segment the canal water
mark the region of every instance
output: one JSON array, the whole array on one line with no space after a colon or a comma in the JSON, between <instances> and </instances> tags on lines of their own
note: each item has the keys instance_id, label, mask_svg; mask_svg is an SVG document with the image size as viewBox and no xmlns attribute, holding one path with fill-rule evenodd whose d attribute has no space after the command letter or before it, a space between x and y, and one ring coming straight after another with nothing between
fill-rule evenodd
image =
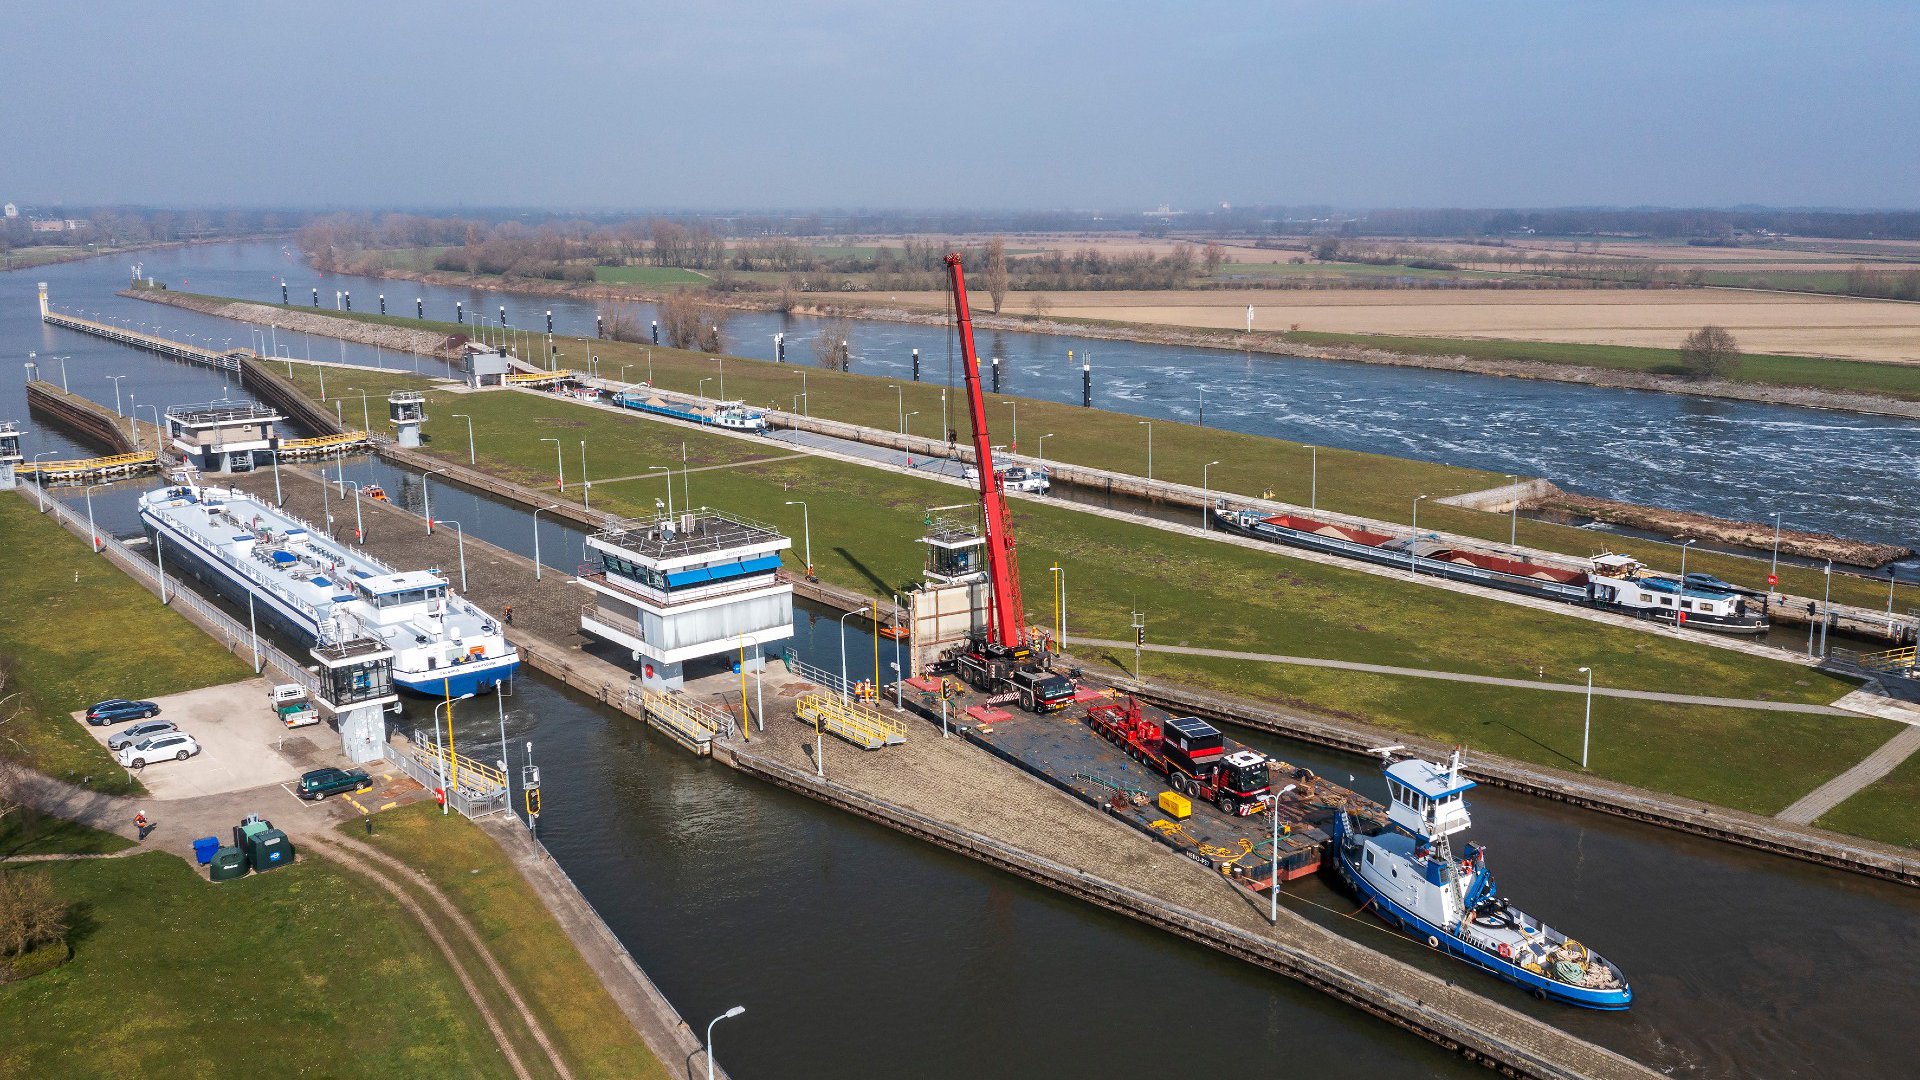
<instances>
[{"instance_id":1,"label":"canal water","mask_svg":"<svg viewBox=\"0 0 1920 1080\"><path fill-rule=\"evenodd\" d=\"M632 721L529 676L505 702L509 759L517 770L530 739L547 787L542 837L640 961L693 1023L740 1002L751 1011L723 1045L723 1059L744 1075L1124 1075L1191 1069L1197 1045L1245 1061L1336 1076L1465 1075L1471 1070L1420 1042L1273 977L685 755ZM1479 792L1475 838L1488 846L1504 893L1620 962L1637 986L1636 1008L1616 1017L1541 1006L1350 915L1354 903L1315 881L1290 887L1289 902L1308 917L1669 1071L1694 1076L1900 1075L1910 1060L1902 1023L1920 1001L1907 959L1920 951L1920 893L1500 792ZM0 274L0 332L29 346L56 332L74 390L111 401L113 373L143 400L188 401L221 396L221 376L76 335L20 325L17 310L31 311L31 285ZM533 528L521 510L436 483L435 516L460 519L473 535L528 554ZM1378 794L1372 764L1254 734L1251 743ZM499 741L498 702L484 698L459 705L460 740L471 747ZM833 663L840 630L829 614L801 612L799 648L814 662ZM577 564L578 531L543 521L542 561L563 572ZM94 493L105 527L131 534L133 484ZM400 471L367 460L346 463L347 477L405 491ZM0 380L0 416L24 417L12 380ZM1180 1016L1180 1039L1135 1015ZM413 705L408 722L431 725L425 706ZM864 634L848 641L854 655L871 646Z\"/></svg>"}]
</instances>

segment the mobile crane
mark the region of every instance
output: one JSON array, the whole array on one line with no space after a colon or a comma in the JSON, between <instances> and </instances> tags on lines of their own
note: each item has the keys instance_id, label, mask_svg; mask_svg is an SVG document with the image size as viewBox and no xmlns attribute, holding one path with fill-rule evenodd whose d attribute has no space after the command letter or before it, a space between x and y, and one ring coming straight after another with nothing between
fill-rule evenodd
<instances>
[{"instance_id":1,"label":"mobile crane","mask_svg":"<svg viewBox=\"0 0 1920 1080\"><path fill-rule=\"evenodd\" d=\"M948 656L956 673L979 692L1010 694L1023 707L1037 713L1053 712L1071 703L1076 690L1071 680L1051 671L1052 655L1028 641L1010 509L1005 497L1003 480L994 463L961 256L957 251L945 257L955 308L967 399L985 529L990 602L987 624Z\"/></svg>"}]
</instances>

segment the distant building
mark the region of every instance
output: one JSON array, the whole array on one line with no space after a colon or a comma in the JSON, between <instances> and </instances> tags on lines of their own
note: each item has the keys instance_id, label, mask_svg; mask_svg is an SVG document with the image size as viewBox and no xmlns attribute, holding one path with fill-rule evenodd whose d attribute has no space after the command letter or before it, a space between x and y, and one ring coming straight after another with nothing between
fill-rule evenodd
<instances>
[{"instance_id":1,"label":"distant building","mask_svg":"<svg viewBox=\"0 0 1920 1080\"><path fill-rule=\"evenodd\" d=\"M61 232L66 230L67 226L64 219L57 219L41 220L37 219L29 221L30 232L41 233Z\"/></svg>"},{"instance_id":2,"label":"distant building","mask_svg":"<svg viewBox=\"0 0 1920 1080\"><path fill-rule=\"evenodd\" d=\"M14 204L9 202L4 205L3 213L5 218L11 219L19 217L18 207Z\"/></svg>"},{"instance_id":3,"label":"distant building","mask_svg":"<svg viewBox=\"0 0 1920 1080\"><path fill-rule=\"evenodd\" d=\"M69 231L87 229L90 225L89 219L64 219L65 228Z\"/></svg>"}]
</instances>

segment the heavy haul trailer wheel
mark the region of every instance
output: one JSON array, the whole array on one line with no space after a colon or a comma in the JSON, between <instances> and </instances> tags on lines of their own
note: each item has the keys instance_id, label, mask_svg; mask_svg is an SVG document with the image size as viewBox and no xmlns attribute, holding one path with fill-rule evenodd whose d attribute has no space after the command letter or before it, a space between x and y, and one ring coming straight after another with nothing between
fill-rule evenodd
<instances>
[{"instance_id":1,"label":"heavy haul trailer wheel","mask_svg":"<svg viewBox=\"0 0 1920 1080\"><path fill-rule=\"evenodd\" d=\"M1183 795L1191 795L1192 781L1183 773L1176 769L1169 772L1170 784L1175 791Z\"/></svg>"}]
</instances>

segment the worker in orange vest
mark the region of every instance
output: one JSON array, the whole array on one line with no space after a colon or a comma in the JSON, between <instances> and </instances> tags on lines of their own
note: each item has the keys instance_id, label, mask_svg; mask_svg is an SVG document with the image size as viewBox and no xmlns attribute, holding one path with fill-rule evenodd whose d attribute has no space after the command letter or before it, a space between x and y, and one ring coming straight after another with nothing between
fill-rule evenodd
<instances>
[{"instance_id":1,"label":"worker in orange vest","mask_svg":"<svg viewBox=\"0 0 1920 1080\"><path fill-rule=\"evenodd\" d=\"M143 842L152 828L152 824L143 811L137 810L133 820L138 836L138 841Z\"/></svg>"}]
</instances>

